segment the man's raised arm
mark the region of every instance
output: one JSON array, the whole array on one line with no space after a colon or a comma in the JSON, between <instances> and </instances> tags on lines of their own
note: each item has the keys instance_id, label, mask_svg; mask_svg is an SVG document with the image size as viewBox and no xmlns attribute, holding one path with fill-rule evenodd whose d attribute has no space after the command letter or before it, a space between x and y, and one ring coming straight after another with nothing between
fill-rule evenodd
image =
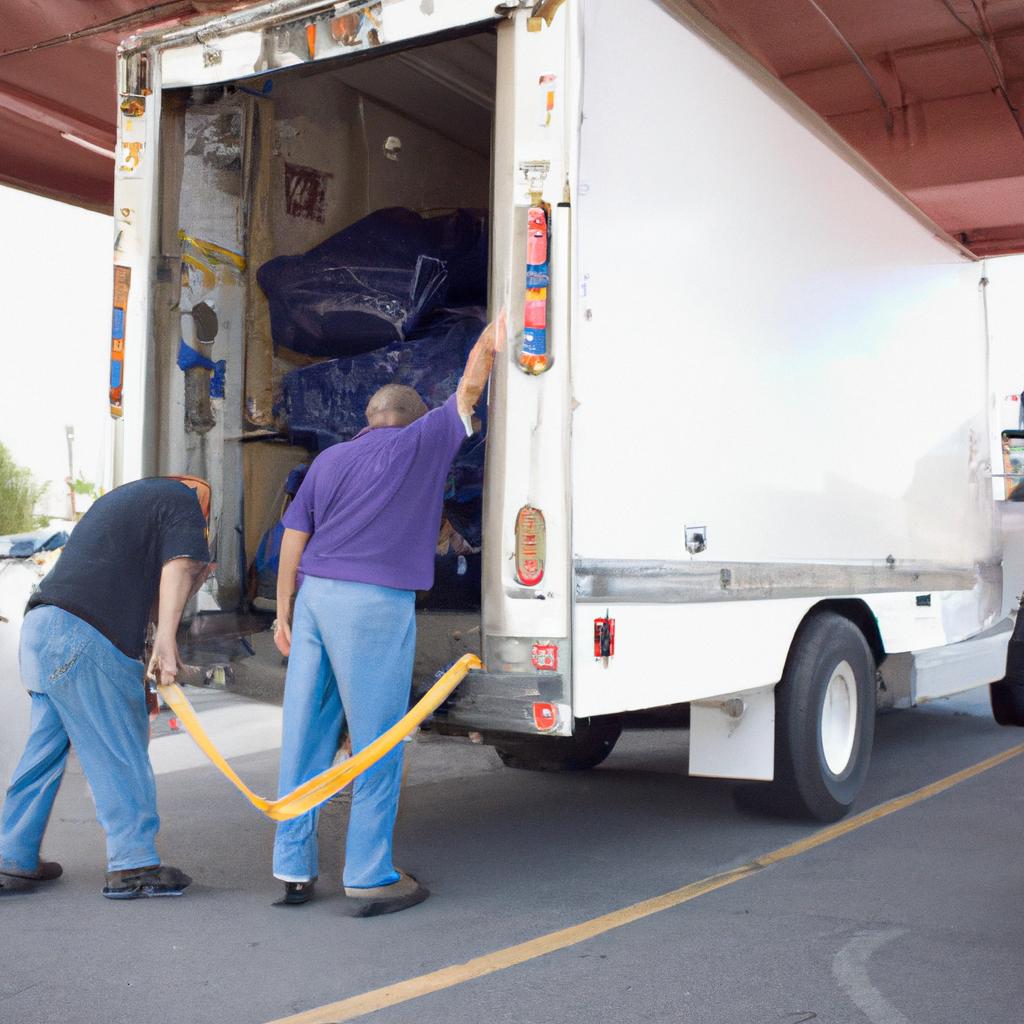
<instances>
[{"instance_id":1,"label":"man's raised arm","mask_svg":"<svg viewBox=\"0 0 1024 1024\"><path fill-rule=\"evenodd\" d=\"M503 311L485 328L468 356L466 366L456 392L457 407L460 415L471 416L486 384L492 368L495 354L503 350L506 336L506 315Z\"/></svg>"}]
</instances>

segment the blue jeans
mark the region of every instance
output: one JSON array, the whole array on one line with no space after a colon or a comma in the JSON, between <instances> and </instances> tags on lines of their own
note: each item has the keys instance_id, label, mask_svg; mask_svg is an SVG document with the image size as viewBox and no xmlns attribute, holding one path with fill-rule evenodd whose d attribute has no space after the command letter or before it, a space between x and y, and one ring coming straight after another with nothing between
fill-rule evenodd
<instances>
[{"instance_id":1,"label":"blue jeans","mask_svg":"<svg viewBox=\"0 0 1024 1024\"><path fill-rule=\"evenodd\" d=\"M0 815L0 859L5 866L31 872L37 867L42 839L65 768L69 747L73 744L94 797L97 819L107 835L108 871L159 864L155 841L159 828L154 777L148 755L149 727L141 663L124 655L98 631L74 615L54 606L32 608L24 620L20 641L21 675L32 701L31 732L21 759L15 770Z\"/></svg>"},{"instance_id":2,"label":"blue jeans","mask_svg":"<svg viewBox=\"0 0 1024 1024\"><path fill-rule=\"evenodd\" d=\"M353 753L357 753L404 716L409 700L415 643L414 592L361 583L306 576L296 599L284 701L279 793L283 795L332 765L343 723L347 719ZM392 861L392 841L399 796L404 743L399 745L355 781L347 836L344 875L345 886L365 888L388 884L400 879ZM273 865L274 876L285 881L308 881L318 876L317 809L277 826Z\"/></svg>"}]
</instances>

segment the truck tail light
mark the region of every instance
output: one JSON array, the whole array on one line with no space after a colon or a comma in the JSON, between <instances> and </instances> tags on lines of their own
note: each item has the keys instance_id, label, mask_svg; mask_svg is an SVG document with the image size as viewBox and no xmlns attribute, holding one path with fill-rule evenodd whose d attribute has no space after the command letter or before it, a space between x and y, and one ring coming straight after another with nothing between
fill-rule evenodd
<instances>
[{"instance_id":1,"label":"truck tail light","mask_svg":"<svg viewBox=\"0 0 1024 1024\"><path fill-rule=\"evenodd\" d=\"M543 513L538 509L528 505L520 509L516 519L515 530L515 560L517 581L526 586L535 586L543 580L546 554L546 529Z\"/></svg>"},{"instance_id":2,"label":"truck tail light","mask_svg":"<svg viewBox=\"0 0 1024 1024\"><path fill-rule=\"evenodd\" d=\"M532 675L536 673L543 673L550 676L565 671L569 660L568 639L547 637L543 638L500 636L489 636L484 637L484 656L488 672Z\"/></svg>"},{"instance_id":3,"label":"truck tail light","mask_svg":"<svg viewBox=\"0 0 1024 1024\"><path fill-rule=\"evenodd\" d=\"M595 659L600 659L603 663L604 667L608 668L609 660L615 654L615 619L606 611L605 617L594 619L594 653Z\"/></svg>"}]
</instances>

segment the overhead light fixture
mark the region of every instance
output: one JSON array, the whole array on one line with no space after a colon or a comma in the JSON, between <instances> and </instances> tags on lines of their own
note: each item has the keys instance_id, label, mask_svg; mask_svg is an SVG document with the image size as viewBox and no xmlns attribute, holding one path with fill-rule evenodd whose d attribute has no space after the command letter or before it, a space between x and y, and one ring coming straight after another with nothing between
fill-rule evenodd
<instances>
[{"instance_id":1,"label":"overhead light fixture","mask_svg":"<svg viewBox=\"0 0 1024 1024\"><path fill-rule=\"evenodd\" d=\"M99 155L107 157L112 160L116 160L116 153L79 137L69 132L62 131L60 134L62 138Z\"/></svg>"}]
</instances>

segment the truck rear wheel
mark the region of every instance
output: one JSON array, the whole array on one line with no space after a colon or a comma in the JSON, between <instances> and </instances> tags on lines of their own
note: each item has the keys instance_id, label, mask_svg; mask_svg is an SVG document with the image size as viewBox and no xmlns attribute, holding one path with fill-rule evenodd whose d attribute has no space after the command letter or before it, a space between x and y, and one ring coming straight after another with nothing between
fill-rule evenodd
<instances>
[{"instance_id":1,"label":"truck rear wheel","mask_svg":"<svg viewBox=\"0 0 1024 1024\"><path fill-rule=\"evenodd\" d=\"M781 681L776 690L776 761L772 801L780 810L824 821L836 821L848 812L866 777L873 743L875 708L875 665L873 655L861 631L852 622L837 613L828 611L815 614L800 627L794 640Z\"/></svg>"},{"instance_id":2,"label":"truck rear wheel","mask_svg":"<svg viewBox=\"0 0 1024 1024\"><path fill-rule=\"evenodd\" d=\"M1007 650L1006 669L1004 679L990 684L990 700L994 719L998 724L1006 726L1024 726L1024 609L1018 611L1015 625Z\"/></svg>"},{"instance_id":3,"label":"truck rear wheel","mask_svg":"<svg viewBox=\"0 0 1024 1024\"><path fill-rule=\"evenodd\" d=\"M990 684L990 700L994 719L999 724L1005 726L1024 726L1024 685L1004 679Z\"/></svg>"},{"instance_id":4,"label":"truck rear wheel","mask_svg":"<svg viewBox=\"0 0 1024 1024\"><path fill-rule=\"evenodd\" d=\"M576 721L574 734L570 737L540 736L504 737L495 744L495 750L504 765L512 768L539 771L585 770L596 767L611 753L622 731L621 721L616 717L601 717Z\"/></svg>"}]
</instances>

